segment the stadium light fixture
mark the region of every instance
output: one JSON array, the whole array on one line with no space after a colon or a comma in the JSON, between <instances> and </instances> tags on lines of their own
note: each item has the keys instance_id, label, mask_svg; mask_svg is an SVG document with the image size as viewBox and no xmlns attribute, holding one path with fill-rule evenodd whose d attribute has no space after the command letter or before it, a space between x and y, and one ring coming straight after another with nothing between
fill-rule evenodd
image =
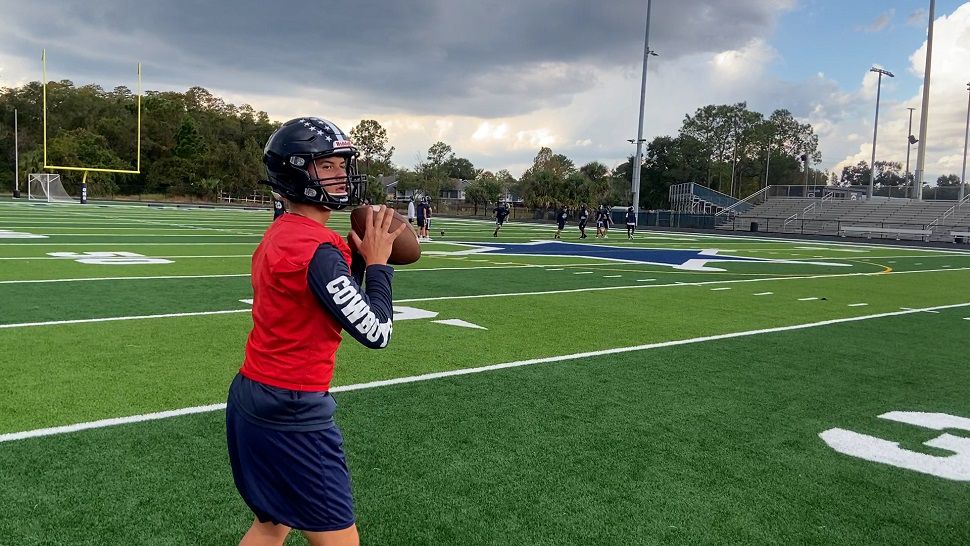
<instances>
[{"instance_id":1,"label":"stadium light fixture","mask_svg":"<svg viewBox=\"0 0 970 546\"><path fill-rule=\"evenodd\" d=\"M879 113L879 106L881 91L881 80L883 75L894 78L894 74L887 70L873 67L869 70L878 74L877 92L872 150L870 166L870 179L867 194L867 198L873 198L873 192L875 172L875 164L876 148Z\"/></svg>"}]
</instances>

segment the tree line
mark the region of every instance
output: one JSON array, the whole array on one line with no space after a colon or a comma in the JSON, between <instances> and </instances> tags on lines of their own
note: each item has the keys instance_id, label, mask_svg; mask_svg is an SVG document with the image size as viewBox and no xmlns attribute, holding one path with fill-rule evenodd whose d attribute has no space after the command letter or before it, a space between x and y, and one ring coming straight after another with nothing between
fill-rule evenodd
<instances>
[{"instance_id":1,"label":"tree line","mask_svg":"<svg viewBox=\"0 0 970 546\"><path fill-rule=\"evenodd\" d=\"M183 92L146 91L142 99L141 174L90 173L89 194L99 196L150 194L214 198L223 192L239 197L267 190L257 183L264 176L261 162L262 146L279 124L248 104L232 105L199 86ZM827 182L829 176L810 166L819 164L818 139L810 125L798 122L787 110L776 110L766 117L743 104L707 105L686 116L676 136L659 136L646 143L641 169L641 208L665 208L670 185L693 181L740 198L767 184L802 184L807 171L810 184ZM377 120L364 119L351 129L352 139L361 152L359 168L370 180L367 195L371 202L383 202L389 190L416 191L436 198L449 193L456 181L462 181L466 201L479 208L511 194L532 208L577 207L580 203L630 205L634 157L611 167L597 160L578 166L572 159L547 147L540 148L532 164L517 180L506 168L495 172L478 168L468 159L456 154L449 144L439 141L429 147L425 158L412 166L395 165L387 132ZM126 86L107 90L95 85L75 86L70 80L48 82L48 164L134 169L136 154L136 97ZM0 187L13 187L13 110L19 111L20 183L25 184L27 173L43 172L41 83L34 82L0 91ZM61 170L62 181L70 193L76 194L83 173Z\"/></svg>"}]
</instances>

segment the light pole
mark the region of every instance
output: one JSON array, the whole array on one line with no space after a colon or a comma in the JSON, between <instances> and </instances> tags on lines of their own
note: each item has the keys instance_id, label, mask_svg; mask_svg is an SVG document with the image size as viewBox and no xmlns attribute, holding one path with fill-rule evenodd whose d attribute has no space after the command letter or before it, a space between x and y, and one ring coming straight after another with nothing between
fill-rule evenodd
<instances>
[{"instance_id":1,"label":"light pole","mask_svg":"<svg viewBox=\"0 0 970 546\"><path fill-rule=\"evenodd\" d=\"M932 52L935 9L935 0L930 0L928 15L928 27L923 89L920 124L919 143L914 183L916 190L915 195L918 200L922 199L922 183L924 171L928 117Z\"/></svg>"},{"instance_id":2,"label":"light pole","mask_svg":"<svg viewBox=\"0 0 970 546\"><path fill-rule=\"evenodd\" d=\"M967 181L966 176L966 171L968 147L968 141L970 141L970 93L968 93L968 104L967 119L965 133L965 141L963 161L961 180L958 202L964 200ZM970 81L967 85L968 92L970 92Z\"/></svg>"},{"instance_id":3,"label":"light pole","mask_svg":"<svg viewBox=\"0 0 970 546\"><path fill-rule=\"evenodd\" d=\"M869 71L878 73L877 94L874 127L874 133L872 147L872 152L870 166L870 179L867 194L868 199L873 197L873 191L875 172L875 167L876 147L878 126L879 110L879 106L881 91L881 80L883 75L890 77L895 77L892 73L883 69L872 67Z\"/></svg>"},{"instance_id":4,"label":"light pole","mask_svg":"<svg viewBox=\"0 0 970 546\"><path fill-rule=\"evenodd\" d=\"M18 136L18 127L17 110L14 108L14 132L15 154L15 186L12 194L13 198L20 198L19 183L19 159Z\"/></svg>"},{"instance_id":5,"label":"light pole","mask_svg":"<svg viewBox=\"0 0 970 546\"><path fill-rule=\"evenodd\" d=\"M640 156L640 148L646 139L627 139L627 142L637 145L637 151L633 157L631 165L631 191L633 194L633 203L639 211L639 206L635 204L639 202L639 197L640 165L638 165L638 156ZM640 157L639 163L642 163L642 157Z\"/></svg>"},{"instance_id":6,"label":"light pole","mask_svg":"<svg viewBox=\"0 0 970 546\"><path fill-rule=\"evenodd\" d=\"M647 0L647 10L645 35L640 98L638 128L636 143L636 150L632 180L634 200L633 206L639 211L640 193L640 166L642 162L643 127L648 61L650 56L656 56L657 54L649 48L649 34L650 26L651 0Z\"/></svg>"},{"instance_id":7,"label":"light pole","mask_svg":"<svg viewBox=\"0 0 970 546\"><path fill-rule=\"evenodd\" d=\"M907 142L906 171L905 169L907 183L909 182L910 172L910 157L911 145L917 142L917 140L912 134L912 121L913 111L917 108L909 107L909 124ZM914 184L914 191L912 195L914 199L916 196Z\"/></svg>"},{"instance_id":8,"label":"light pole","mask_svg":"<svg viewBox=\"0 0 970 546\"><path fill-rule=\"evenodd\" d=\"M769 137L768 142L766 163L765 182L764 187L767 188L768 186L768 179L770 163L771 146L774 134Z\"/></svg>"}]
</instances>

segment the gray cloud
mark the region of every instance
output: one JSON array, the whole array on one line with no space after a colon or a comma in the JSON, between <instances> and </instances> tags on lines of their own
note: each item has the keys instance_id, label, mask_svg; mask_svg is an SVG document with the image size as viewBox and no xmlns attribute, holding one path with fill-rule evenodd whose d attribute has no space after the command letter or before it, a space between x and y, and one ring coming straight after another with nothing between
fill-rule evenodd
<instances>
[{"instance_id":1,"label":"gray cloud","mask_svg":"<svg viewBox=\"0 0 970 546\"><path fill-rule=\"evenodd\" d=\"M872 33L873 32L878 32L887 28L890 24L895 13L895 9L889 9L889 10L878 15L869 25L859 28L859 30Z\"/></svg>"},{"instance_id":2,"label":"gray cloud","mask_svg":"<svg viewBox=\"0 0 970 546\"><path fill-rule=\"evenodd\" d=\"M622 70L638 63L642 46L645 3L640 0L617 0L599 3L577 0L537 0L514 6L506 1L417 0L412 2L371 1L330 3L299 1L274 4L249 0L231 2L130 2L122 0L76 3L67 0L29 3L0 0L0 51L33 60L45 44L50 48L51 66L68 67L73 80L130 82L133 60L144 62L146 79L158 87L181 88L194 85L268 96L334 96L380 111L442 115L509 116L568 104L573 95L596 85L596 69ZM654 3L651 45L667 59L740 47L754 37L770 34L776 15L791 4L790 0L737 0L730 2L686 0Z\"/></svg>"},{"instance_id":3,"label":"gray cloud","mask_svg":"<svg viewBox=\"0 0 970 546\"><path fill-rule=\"evenodd\" d=\"M906 23L909 26L916 28L923 28L927 23L927 10L922 8L921 8L914 11L907 16Z\"/></svg>"}]
</instances>

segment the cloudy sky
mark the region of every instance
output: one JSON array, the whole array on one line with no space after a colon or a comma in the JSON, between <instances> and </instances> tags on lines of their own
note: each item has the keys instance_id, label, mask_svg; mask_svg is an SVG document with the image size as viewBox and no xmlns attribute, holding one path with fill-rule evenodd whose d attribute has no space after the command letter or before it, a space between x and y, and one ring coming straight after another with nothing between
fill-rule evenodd
<instances>
[{"instance_id":1,"label":"cloudy sky","mask_svg":"<svg viewBox=\"0 0 970 546\"><path fill-rule=\"evenodd\" d=\"M598 159L613 167L634 151L626 139L636 137L646 0L503 0L440 0L332 2L295 0L274 4L256 0L215 1L41 0L0 0L0 87L40 79L40 50L48 48L48 78L134 87L134 62L142 61L145 89L181 91L198 84L236 104L248 103L279 120L310 114L330 118L347 131L361 119L374 118L388 129L396 164L412 167L435 140L443 140L478 167L522 173L542 145L582 163ZM650 59L644 136L675 134L685 115L706 104L744 101L763 113L783 107L816 127L826 170L869 159L875 98L874 64L895 72L896 78L883 80L878 159L905 161L908 106L920 107L929 0L655 0L649 46L661 55ZM937 1L926 177L960 171L970 69L970 1Z\"/></svg>"}]
</instances>

